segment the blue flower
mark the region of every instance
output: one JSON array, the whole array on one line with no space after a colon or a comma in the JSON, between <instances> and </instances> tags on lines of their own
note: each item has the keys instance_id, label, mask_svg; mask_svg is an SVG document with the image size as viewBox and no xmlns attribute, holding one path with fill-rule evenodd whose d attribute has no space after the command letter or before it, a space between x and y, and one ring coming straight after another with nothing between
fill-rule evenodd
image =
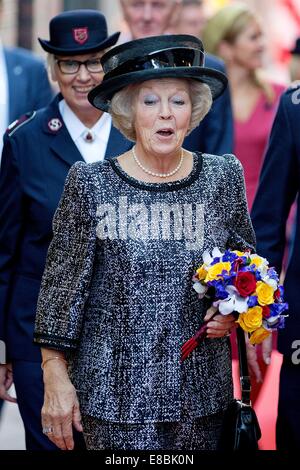
<instances>
[{"instance_id":1,"label":"blue flower","mask_svg":"<svg viewBox=\"0 0 300 470\"><path fill-rule=\"evenodd\" d=\"M255 270L254 273L257 281L261 281L262 279L261 273L257 270Z\"/></svg>"},{"instance_id":2,"label":"blue flower","mask_svg":"<svg viewBox=\"0 0 300 470\"><path fill-rule=\"evenodd\" d=\"M274 329L280 329L284 328L285 324L285 317L283 316L278 316L276 317L269 317L269 318L264 320L269 328Z\"/></svg>"},{"instance_id":3,"label":"blue flower","mask_svg":"<svg viewBox=\"0 0 300 470\"><path fill-rule=\"evenodd\" d=\"M232 263L237 259L240 257L236 256L238 255L234 253L229 250L226 250L223 256L223 261L225 262L226 260L226 262L228 261Z\"/></svg>"},{"instance_id":4,"label":"blue flower","mask_svg":"<svg viewBox=\"0 0 300 470\"><path fill-rule=\"evenodd\" d=\"M258 305L258 303L257 296L250 296L248 299L248 304L249 308L251 308Z\"/></svg>"},{"instance_id":5,"label":"blue flower","mask_svg":"<svg viewBox=\"0 0 300 470\"><path fill-rule=\"evenodd\" d=\"M282 313L288 309L288 304L284 302L280 303L274 303L270 305L270 315L271 317L275 316L282 315Z\"/></svg>"},{"instance_id":6,"label":"blue flower","mask_svg":"<svg viewBox=\"0 0 300 470\"><path fill-rule=\"evenodd\" d=\"M277 273L273 267L271 268L269 268L267 273L270 278L276 280L274 281L279 282L279 278Z\"/></svg>"},{"instance_id":7,"label":"blue flower","mask_svg":"<svg viewBox=\"0 0 300 470\"><path fill-rule=\"evenodd\" d=\"M228 297L228 293L225 288L226 287L224 284L223 280L214 280L208 282L207 285L211 287L214 287L215 291L215 299L217 299L222 300L227 298Z\"/></svg>"},{"instance_id":8,"label":"blue flower","mask_svg":"<svg viewBox=\"0 0 300 470\"><path fill-rule=\"evenodd\" d=\"M234 284L234 280L236 276L236 273L234 272L232 272L228 274L227 273L225 270L222 274L222 276L224 281L222 282L227 285L232 285Z\"/></svg>"},{"instance_id":9,"label":"blue flower","mask_svg":"<svg viewBox=\"0 0 300 470\"><path fill-rule=\"evenodd\" d=\"M280 286L279 284L278 289L280 293L280 298L283 298L284 294L284 288L281 284Z\"/></svg>"}]
</instances>

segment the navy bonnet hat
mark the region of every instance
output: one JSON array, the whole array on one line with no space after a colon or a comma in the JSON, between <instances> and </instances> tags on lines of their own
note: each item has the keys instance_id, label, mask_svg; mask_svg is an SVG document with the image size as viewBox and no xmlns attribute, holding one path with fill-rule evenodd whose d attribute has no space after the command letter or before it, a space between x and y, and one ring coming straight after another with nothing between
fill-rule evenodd
<instances>
[{"instance_id":1,"label":"navy bonnet hat","mask_svg":"<svg viewBox=\"0 0 300 470\"><path fill-rule=\"evenodd\" d=\"M91 91L88 96L90 103L99 109L105 111L109 109L110 101L115 93L128 85L154 79L167 77L174 78L187 78L194 79L207 84L210 88L213 100L221 95L227 86L227 77L215 69L204 67L205 55L203 45L200 39L190 35L163 35L134 40L115 47L102 56L101 61L105 74L102 83Z\"/></svg>"},{"instance_id":2,"label":"navy bonnet hat","mask_svg":"<svg viewBox=\"0 0 300 470\"><path fill-rule=\"evenodd\" d=\"M96 52L115 45L121 33L117 32L108 37L106 20L103 14L96 10L83 9L63 12L52 18L49 25L50 40L38 39L43 49L50 53L58 55L72 55Z\"/></svg>"}]
</instances>

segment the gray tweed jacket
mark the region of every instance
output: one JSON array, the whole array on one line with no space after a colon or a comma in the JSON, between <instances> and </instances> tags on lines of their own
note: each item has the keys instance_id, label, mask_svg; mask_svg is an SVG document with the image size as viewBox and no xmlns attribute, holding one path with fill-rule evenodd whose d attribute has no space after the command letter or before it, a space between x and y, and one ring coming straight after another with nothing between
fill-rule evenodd
<instances>
[{"instance_id":1,"label":"gray tweed jacket","mask_svg":"<svg viewBox=\"0 0 300 470\"><path fill-rule=\"evenodd\" d=\"M50 246L39 298L36 322L35 341L42 346L66 351L70 364L70 376L78 391L82 412L107 421L136 423L178 421L186 414L193 418L216 413L224 409L232 397L230 346L228 338L205 340L184 363L180 364L180 347L201 325L209 304L207 299L199 300L192 286L192 274L202 261L202 251L218 246L222 251L227 247L238 249L254 248L255 239L246 204L242 167L233 155L218 156L194 154L193 171L185 179L169 183L144 183L128 176L122 169L116 159L94 164L76 163L70 170L63 195L54 220L54 237Z\"/></svg>"}]
</instances>

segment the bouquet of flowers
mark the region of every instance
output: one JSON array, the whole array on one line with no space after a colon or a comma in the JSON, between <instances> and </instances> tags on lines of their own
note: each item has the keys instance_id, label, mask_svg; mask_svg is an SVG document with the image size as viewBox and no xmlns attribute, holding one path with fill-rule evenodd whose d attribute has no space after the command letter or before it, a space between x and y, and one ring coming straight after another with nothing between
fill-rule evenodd
<instances>
[{"instance_id":1,"label":"bouquet of flowers","mask_svg":"<svg viewBox=\"0 0 300 470\"><path fill-rule=\"evenodd\" d=\"M249 334L249 340L251 344L261 343L274 330L284 327L285 314L283 314L288 308L288 304L283 301L283 288L279 283L279 278L274 268L270 267L266 259L250 252L233 251L227 250L222 254L218 248L214 248L211 255L207 250L203 254L203 263L196 271L193 277L193 287L198 294L199 298L206 296L213 296L213 306L218 307L218 313L225 315L235 313L239 326ZM206 336L207 325L205 324L181 347L181 361L184 361Z\"/></svg>"}]
</instances>

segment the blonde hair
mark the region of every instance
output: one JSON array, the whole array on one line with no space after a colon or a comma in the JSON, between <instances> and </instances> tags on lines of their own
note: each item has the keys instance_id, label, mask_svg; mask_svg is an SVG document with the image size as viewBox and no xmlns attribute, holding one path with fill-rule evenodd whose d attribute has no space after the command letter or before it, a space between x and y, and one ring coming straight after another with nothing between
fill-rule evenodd
<instances>
[{"instance_id":1,"label":"blonde hair","mask_svg":"<svg viewBox=\"0 0 300 470\"><path fill-rule=\"evenodd\" d=\"M136 141L136 134L134 124L134 99L137 93L137 90L141 84L131 84L121 90L114 95L111 101L109 111L112 117L114 126L128 139L132 141ZM189 85L189 93L192 105L192 110L189 128L187 134L188 134L199 125L200 121L204 118L210 109L212 104L212 96L209 86L199 81L191 79L185 79Z\"/></svg>"},{"instance_id":2,"label":"blonde hair","mask_svg":"<svg viewBox=\"0 0 300 470\"><path fill-rule=\"evenodd\" d=\"M51 77L55 72L55 58L54 54L48 53L46 58L47 62L47 66L51 74Z\"/></svg>"},{"instance_id":3,"label":"blonde hair","mask_svg":"<svg viewBox=\"0 0 300 470\"><path fill-rule=\"evenodd\" d=\"M224 41L233 45L237 38L244 30L251 21L259 21L259 19L255 12L245 4L236 2L238 3L231 4L221 9L213 16L209 19L204 29L202 37L205 49L209 53L220 56L219 51L220 42ZM257 87L261 89L265 96L268 103L272 104L276 98L275 92L271 84L265 80L263 73L258 69L251 72L253 82Z\"/></svg>"}]
</instances>

